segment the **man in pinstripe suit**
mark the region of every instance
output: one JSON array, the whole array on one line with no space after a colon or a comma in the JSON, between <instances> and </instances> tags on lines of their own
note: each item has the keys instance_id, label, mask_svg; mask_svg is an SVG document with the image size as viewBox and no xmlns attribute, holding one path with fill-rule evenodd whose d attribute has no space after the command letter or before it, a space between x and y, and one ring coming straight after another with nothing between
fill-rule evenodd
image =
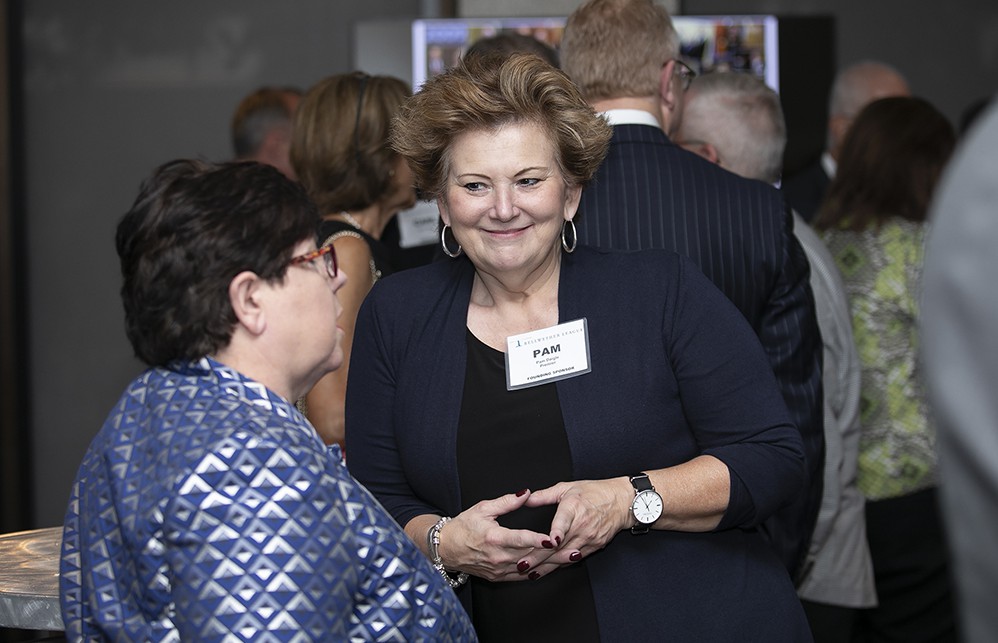
<instances>
[{"instance_id":1,"label":"man in pinstripe suit","mask_svg":"<svg viewBox=\"0 0 998 643\"><path fill-rule=\"evenodd\" d=\"M690 257L748 319L764 346L788 406L804 440L811 485L762 526L796 581L799 575L821 500L824 445L822 422L821 343L809 281L809 267L802 248L794 236L792 219L779 192L765 183L741 178L673 144L665 133L678 127L686 83L678 57L678 39L667 11L650 0L589 0L569 16L561 46L562 66L597 110L606 113L615 129L610 151L593 182L584 191L577 221L578 241L601 248L627 251L651 248L668 248Z\"/></svg>"}]
</instances>

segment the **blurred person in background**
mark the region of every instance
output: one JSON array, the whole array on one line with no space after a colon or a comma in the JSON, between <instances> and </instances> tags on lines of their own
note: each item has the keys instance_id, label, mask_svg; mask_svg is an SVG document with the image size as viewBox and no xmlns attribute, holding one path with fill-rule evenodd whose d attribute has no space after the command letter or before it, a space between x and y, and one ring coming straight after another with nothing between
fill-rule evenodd
<instances>
[{"instance_id":1,"label":"blurred person in background","mask_svg":"<svg viewBox=\"0 0 998 643\"><path fill-rule=\"evenodd\" d=\"M826 133L826 148L817 160L794 174L785 177L782 187L790 204L807 222L813 222L826 195L830 181L834 178L844 139L854 119L864 106L876 99L893 96L909 96L910 92L906 79L899 71L887 64L879 61L865 60L843 68L835 77L829 95L827 128Z\"/></svg>"},{"instance_id":2,"label":"blurred person in background","mask_svg":"<svg viewBox=\"0 0 998 643\"><path fill-rule=\"evenodd\" d=\"M319 208L322 218L318 231L320 245L334 244L342 269L351 277L339 294L344 311L340 321L343 332L344 367L322 378L305 397L306 415L327 443L344 445L344 403L355 320L361 303L375 282L393 272L388 249L379 241L385 226L399 211L411 207L416 198L411 171L402 158L390 149L388 139L392 120L411 91L405 81L389 76L372 76L359 71L332 76L321 81L307 91L298 109L293 125L291 159L297 175Z\"/></svg>"},{"instance_id":3,"label":"blurred person in background","mask_svg":"<svg viewBox=\"0 0 998 643\"><path fill-rule=\"evenodd\" d=\"M262 87L245 97L238 105L231 122L231 137L236 160L251 160L271 165L293 180L296 176L290 161L291 121L301 97L301 91L291 87Z\"/></svg>"},{"instance_id":4,"label":"blurred person in background","mask_svg":"<svg viewBox=\"0 0 998 643\"><path fill-rule=\"evenodd\" d=\"M506 55L518 52L534 54L555 67L559 67L559 60L557 51L550 45L530 35L514 32L505 32L498 34L478 39L468 48L464 55L465 58L471 55L487 55L491 54Z\"/></svg>"},{"instance_id":5,"label":"blurred person in background","mask_svg":"<svg viewBox=\"0 0 998 643\"><path fill-rule=\"evenodd\" d=\"M995 393L998 371L998 254L998 211L998 104L992 103L966 132L960 146L940 182L930 213L931 226L925 258L923 305L920 333L928 393L938 425L939 476L944 518L954 557L954 572L963 637L967 643L991 643L998 632L998 615L993 598L998 595L998 454L998 397Z\"/></svg>"},{"instance_id":6,"label":"blurred person in background","mask_svg":"<svg viewBox=\"0 0 998 643\"><path fill-rule=\"evenodd\" d=\"M921 280L928 209L936 185L955 145L955 132L947 118L923 98L893 97L870 102L857 116L843 142L837 172L815 224L840 269L849 296L854 336L861 361L861 436L857 485L866 498L867 535L874 567L878 607L862 611L857 623L859 640L950 641L957 638L948 549L938 506L938 481L935 427L924 391L924 376L920 367L917 327L921 314Z\"/></svg>"}]
</instances>

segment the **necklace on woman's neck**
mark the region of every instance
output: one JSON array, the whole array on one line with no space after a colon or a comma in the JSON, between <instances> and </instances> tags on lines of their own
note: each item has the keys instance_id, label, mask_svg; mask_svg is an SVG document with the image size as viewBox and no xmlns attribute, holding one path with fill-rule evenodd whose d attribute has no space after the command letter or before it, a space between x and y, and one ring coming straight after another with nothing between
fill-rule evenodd
<instances>
[{"instance_id":1,"label":"necklace on woman's neck","mask_svg":"<svg viewBox=\"0 0 998 643\"><path fill-rule=\"evenodd\" d=\"M362 226L352 215L345 211L341 211L340 216L349 224L358 230L362 230Z\"/></svg>"}]
</instances>

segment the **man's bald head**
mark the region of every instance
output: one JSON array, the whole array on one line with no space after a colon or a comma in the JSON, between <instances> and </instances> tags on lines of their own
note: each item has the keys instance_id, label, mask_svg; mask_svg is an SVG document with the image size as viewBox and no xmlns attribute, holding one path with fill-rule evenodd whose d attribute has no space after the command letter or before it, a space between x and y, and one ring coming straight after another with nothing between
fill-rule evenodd
<instances>
[{"instance_id":1,"label":"man's bald head","mask_svg":"<svg viewBox=\"0 0 998 643\"><path fill-rule=\"evenodd\" d=\"M848 129L856 115L869 103L878 99L893 96L911 96L907 81L899 71L887 64L875 61L863 61L844 68L838 73L833 84L829 100L829 114L827 150L837 161L839 149Z\"/></svg>"}]
</instances>

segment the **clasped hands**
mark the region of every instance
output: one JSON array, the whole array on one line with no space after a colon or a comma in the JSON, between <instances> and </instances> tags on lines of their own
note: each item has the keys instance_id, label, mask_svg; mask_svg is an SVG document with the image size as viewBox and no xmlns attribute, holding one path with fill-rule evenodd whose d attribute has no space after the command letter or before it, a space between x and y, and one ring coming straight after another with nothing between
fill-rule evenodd
<instances>
[{"instance_id":1,"label":"clasped hands","mask_svg":"<svg viewBox=\"0 0 998 643\"><path fill-rule=\"evenodd\" d=\"M527 580L535 580L562 567L576 563L604 546L620 531L633 524L630 508L633 490L626 477L612 479L563 482L539 491L524 490L477 503L448 522L442 531L439 554L447 567L495 582ZM524 507L538 507L547 505L558 505L548 534L528 530L508 529L496 522L498 517Z\"/></svg>"}]
</instances>

